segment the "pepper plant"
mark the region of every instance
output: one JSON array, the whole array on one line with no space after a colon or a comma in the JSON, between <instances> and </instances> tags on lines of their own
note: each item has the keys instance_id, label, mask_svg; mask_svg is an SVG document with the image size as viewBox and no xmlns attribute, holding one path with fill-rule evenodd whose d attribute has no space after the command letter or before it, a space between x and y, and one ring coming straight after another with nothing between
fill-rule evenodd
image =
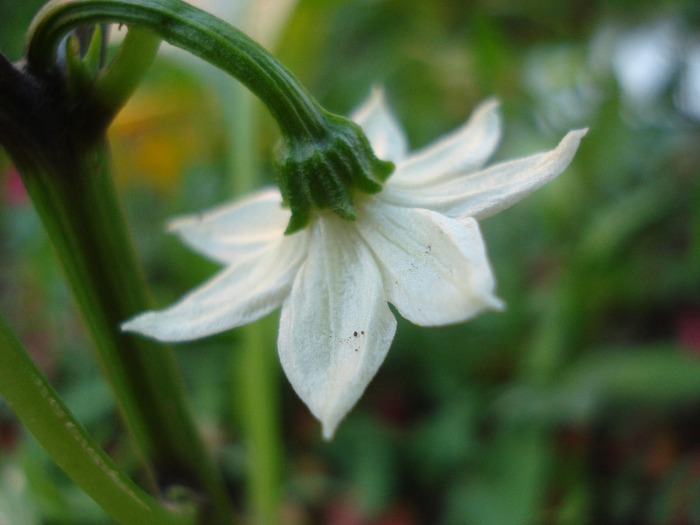
<instances>
[{"instance_id":1,"label":"pepper plant","mask_svg":"<svg viewBox=\"0 0 700 525\"><path fill-rule=\"evenodd\" d=\"M154 340L169 342L196 339L244 325L282 306L278 343L280 361L293 387L321 423L328 440L357 401L387 355L397 325L388 303L413 324L431 326L458 323L502 305L477 221L510 206L561 173L571 161L585 130L570 131L552 151L485 167L501 135L497 102L489 100L477 109L465 125L422 150L409 155L404 133L378 91L348 119L326 111L272 55L237 29L210 14L178 0L50 0L28 29L24 58L13 64L0 55L0 141L16 166L57 253L123 417L143 460L147 483L145 489L134 484L91 439L38 370L4 321L0 323L0 394L57 463L117 521L127 524L235 524L240 516L218 466L206 449L194 423L171 348ZM162 40L184 49L235 77L263 102L278 125L282 136L276 152L276 187L209 212L175 220L171 225L187 244L227 268L170 308L154 312L115 189L106 130L147 73ZM112 23L128 26L128 32L111 62L104 61L107 25ZM279 518L272 495L258 521L274 524Z\"/></svg>"}]
</instances>

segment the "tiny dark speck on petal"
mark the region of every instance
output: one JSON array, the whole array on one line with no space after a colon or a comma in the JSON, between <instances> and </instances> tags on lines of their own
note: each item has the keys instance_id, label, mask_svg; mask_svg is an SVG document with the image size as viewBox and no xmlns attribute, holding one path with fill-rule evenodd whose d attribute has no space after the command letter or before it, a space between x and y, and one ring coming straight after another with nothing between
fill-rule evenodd
<instances>
[{"instance_id":1,"label":"tiny dark speck on petal","mask_svg":"<svg viewBox=\"0 0 700 525\"><path fill-rule=\"evenodd\" d=\"M358 336L358 332L356 330L353 335L355 336L353 337L357 337Z\"/></svg>"},{"instance_id":2,"label":"tiny dark speck on petal","mask_svg":"<svg viewBox=\"0 0 700 525\"><path fill-rule=\"evenodd\" d=\"M361 331L361 334L363 335L366 333L363 331Z\"/></svg>"}]
</instances>

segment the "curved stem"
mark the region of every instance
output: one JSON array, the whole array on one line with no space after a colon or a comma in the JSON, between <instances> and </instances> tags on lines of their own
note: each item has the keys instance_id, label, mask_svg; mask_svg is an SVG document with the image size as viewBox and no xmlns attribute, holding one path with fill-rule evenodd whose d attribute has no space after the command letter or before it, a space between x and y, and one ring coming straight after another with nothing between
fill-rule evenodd
<instances>
[{"instance_id":1,"label":"curved stem","mask_svg":"<svg viewBox=\"0 0 700 525\"><path fill-rule=\"evenodd\" d=\"M241 32L210 14L178 0L52 0L37 15L29 30L26 57L30 66L40 71L49 71L54 65L57 46L66 34L77 27L88 24L112 22L142 27L151 31L172 44L185 49L236 77L262 100L275 118L286 137L303 141L323 136L326 129L326 114L290 72L260 46Z\"/></svg>"},{"instance_id":2,"label":"curved stem","mask_svg":"<svg viewBox=\"0 0 700 525\"><path fill-rule=\"evenodd\" d=\"M345 220L354 220L356 215L352 200L356 190L366 193L377 193L394 168L392 163L379 160L375 155L362 129L347 119L326 112L297 81L293 75L263 48L239 31L213 16L178 0L51 0L39 13L30 28L26 57L29 68L39 76L49 76L54 69L56 48L62 37L72 29L87 24L117 22L144 28L154 32L165 40L200 57L237 78L261 99L276 120L284 136L284 142L277 151L278 173L277 181L285 203L293 211L285 234L291 234L308 225L314 209L329 209Z\"/></svg>"},{"instance_id":3,"label":"curved stem","mask_svg":"<svg viewBox=\"0 0 700 525\"><path fill-rule=\"evenodd\" d=\"M94 441L66 407L6 324L0 314L0 394L17 416L57 464L116 521L125 525L196 525L196 516L194 506L166 506L147 494L116 468L112 460Z\"/></svg>"}]
</instances>

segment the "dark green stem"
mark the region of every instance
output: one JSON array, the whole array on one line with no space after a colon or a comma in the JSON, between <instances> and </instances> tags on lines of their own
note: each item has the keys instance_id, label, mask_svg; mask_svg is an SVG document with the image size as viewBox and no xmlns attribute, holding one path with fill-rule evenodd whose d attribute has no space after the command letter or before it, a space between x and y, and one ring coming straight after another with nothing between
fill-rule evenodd
<instances>
[{"instance_id":1,"label":"dark green stem","mask_svg":"<svg viewBox=\"0 0 700 525\"><path fill-rule=\"evenodd\" d=\"M147 494L116 468L110 457L98 446L66 407L43 375L38 369L0 315L0 394L24 425L59 466L115 520L125 525L193 525L197 524L194 506L176 506L159 502Z\"/></svg>"},{"instance_id":2,"label":"dark green stem","mask_svg":"<svg viewBox=\"0 0 700 525\"><path fill-rule=\"evenodd\" d=\"M0 55L0 139L16 166L53 244L96 347L103 369L113 388L123 416L142 453L150 461L159 487L183 485L203 494L212 514L206 523L229 523L230 510L223 481L213 466L195 429L171 350L165 346L120 332L121 321L149 308L150 304L141 270L134 253L121 206L114 189L110 157L103 133L96 133L89 110L67 96L61 77L37 77L8 63Z\"/></svg>"}]
</instances>

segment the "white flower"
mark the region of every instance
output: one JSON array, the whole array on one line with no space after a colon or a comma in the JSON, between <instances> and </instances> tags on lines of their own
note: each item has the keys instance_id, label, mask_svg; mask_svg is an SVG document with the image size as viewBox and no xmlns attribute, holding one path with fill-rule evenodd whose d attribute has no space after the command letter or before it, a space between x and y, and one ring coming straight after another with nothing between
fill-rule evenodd
<instances>
[{"instance_id":1,"label":"white flower","mask_svg":"<svg viewBox=\"0 0 700 525\"><path fill-rule=\"evenodd\" d=\"M396 321L388 302L407 320L426 327L466 321L486 309L500 309L503 305L494 293L494 279L477 221L508 207L558 175L568 166L586 130L571 131L554 150L482 169L500 139L500 120L495 100L480 105L465 125L428 147L409 156L405 137L378 90L352 117L363 127L378 158L394 161L396 168L380 194L355 194L357 220L349 223L330 212L318 212L308 228L289 236L282 235L290 218L277 188L266 189L247 198L205 213L174 220L170 226L191 248L227 266L213 278L166 309L142 314L124 324L122 328L165 341L182 341L204 337L254 321L282 305L278 342L280 361L294 389L322 424L324 437L331 438L341 420L355 404L385 358L395 333Z\"/></svg>"}]
</instances>

